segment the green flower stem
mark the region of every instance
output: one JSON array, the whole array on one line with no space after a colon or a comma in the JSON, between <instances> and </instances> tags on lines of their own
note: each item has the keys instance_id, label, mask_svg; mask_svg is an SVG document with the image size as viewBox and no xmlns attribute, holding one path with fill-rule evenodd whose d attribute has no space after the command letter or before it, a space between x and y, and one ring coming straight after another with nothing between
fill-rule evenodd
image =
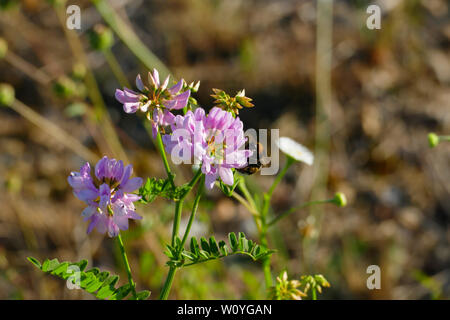
<instances>
[{"instance_id":1,"label":"green flower stem","mask_svg":"<svg viewBox=\"0 0 450 320\"><path fill-rule=\"evenodd\" d=\"M267 215L269 208L271 199L274 191L276 187L285 175L290 166L293 164L295 160L288 156L284 167L274 181L268 192L264 194L264 199L263 206L260 212L260 219L261 223L260 234L260 241L263 246L268 247L267 230L268 226L266 220L267 222ZM270 258L268 257L263 260L263 264L262 264L265 280L266 288L270 288L272 285L272 277L270 263ZM245 189L241 189L245 194Z\"/></svg>"},{"instance_id":2,"label":"green flower stem","mask_svg":"<svg viewBox=\"0 0 450 320\"><path fill-rule=\"evenodd\" d=\"M175 266L171 266L165 282L159 297L160 300L167 300L169 294L174 278L177 269Z\"/></svg>"},{"instance_id":3,"label":"green flower stem","mask_svg":"<svg viewBox=\"0 0 450 320\"><path fill-rule=\"evenodd\" d=\"M319 200L306 202L300 205L301 206L294 207L285 212L281 214L280 214L269 222L267 224L268 228L269 227L275 224L280 220L285 217L300 209L307 207L311 205L319 204L334 203L335 203L335 199L329 199L327 200Z\"/></svg>"},{"instance_id":4,"label":"green flower stem","mask_svg":"<svg viewBox=\"0 0 450 320\"><path fill-rule=\"evenodd\" d=\"M312 300L317 300L317 296L316 289L314 286L312 289Z\"/></svg>"},{"instance_id":5,"label":"green flower stem","mask_svg":"<svg viewBox=\"0 0 450 320\"><path fill-rule=\"evenodd\" d=\"M246 199L250 204L252 208L256 211L257 211L257 207L255 202L248 189L245 182L245 179L242 177L239 182L238 186L241 191Z\"/></svg>"},{"instance_id":6,"label":"green flower stem","mask_svg":"<svg viewBox=\"0 0 450 320\"><path fill-rule=\"evenodd\" d=\"M181 219L182 207L184 200L190 191L195 185L202 175L201 169L198 169L192 180L189 182L188 187L189 187L185 194L176 202L175 215L172 233L172 247L175 243L175 239L178 234L179 225ZM162 290L160 296L160 300L166 300L168 297L174 278L177 268L176 266L170 266L169 272L166 279ZM198 202L200 198L201 191L199 190L196 198L194 204L193 212L191 215L193 221L192 215L195 215L195 210L196 212L198 206ZM188 237L186 231L183 239ZM192 222L189 223L192 224Z\"/></svg>"},{"instance_id":7,"label":"green flower stem","mask_svg":"<svg viewBox=\"0 0 450 320\"><path fill-rule=\"evenodd\" d=\"M235 192L233 192L232 197L236 199L239 202L254 216L255 220L255 221L259 221L259 218L260 214L252 207L248 201L241 196Z\"/></svg>"},{"instance_id":8,"label":"green flower stem","mask_svg":"<svg viewBox=\"0 0 450 320\"><path fill-rule=\"evenodd\" d=\"M238 188L243 194L246 200L248 205L246 206L251 213L255 212L258 214L253 214L253 217L258 230L261 245L268 247L267 231L267 227L265 221L262 217L261 212L259 212L255 202L245 183L245 179L241 178L238 184ZM266 288L270 288L272 285L272 277L270 265L270 258L268 257L263 260L262 266L265 279ZM234 192L233 195L237 195Z\"/></svg>"},{"instance_id":9,"label":"green flower stem","mask_svg":"<svg viewBox=\"0 0 450 320\"><path fill-rule=\"evenodd\" d=\"M246 207L252 214L259 233L260 234L262 234L262 230L263 228L261 220L261 215L251 194L247 188L244 177L239 180L238 186L239 190L244 194L245 200L241 201L239 199L239 195L233 192L233 196L239 201L246 206Z\"/></svg>"},{"instance_id":10,"label":"green flower stem","mask_svg":"<svg viewBox=\"0 0 450 320\"><path fill-rule=\"evenodd\" d=\"M172 247L175 243L175 239L177 235L178 237L178 232L180 223L183 204L185 198L193 187L194 187L197 182L202 175L201 169L198 169L196 173L193 178L188 185L188 189L182 197L176 202L175 215L172 233L172 242L171 240Z\"/></svg>"},{"instance_id":11,"label":"green flower stem","mask_svg":"<svg viewBox=\"0 0 450 320\"><path fill-rule=\"evenodd\" d=\"M165 170L167 173L169 179L173 187L175 187L174 178L174 176L172 172L167 158L162 140L161 134L159 130L156 138L157 142L157 146L160 154L162 158L165 169Z\"/></svg>"},{"instance_id":12,"label":"green flower stem","mask_svg":"<svg viewBox=\"0 0 450 320\"><path fill-rule=\"evenodd\" d=\"M120 65L110 48L107 49L102 51L108 64L110 67L114 75L122 87L126 87L131 88L131 86L127 78Z\"/></svg>"},{"instance_id":13,"label":"green flower stem","mask_svg":"<svg viewBox=\"0 0 450 320\"><path fill-rule=\"evenodd\" d=\"M180 249L182 250L190 232L198 207L202 193L203 193L204 183L205 176L202 176L195 200L193 206L190 218L189 219L185 232L181 242Z\"/></svg>"},{"instance_id":14,"label":"green flower stem","mask_svg":"<svg viewBox=\"0 0 450 320\"><path fill-rule=\"evenodd\" d=\"M69 134L69 133L58 126L53 122L42 116L26 105L19 100L15 100L13 104L9 107L31 122L40 128L40 129L48 134L64 146L85 159L92 162L97 162L99 158L97 154L96 154L86 147L75 138Z\"/></svg>"},{"instance_id":15,"label":"green flower stem","mask_svg":"<svg viewBox=\"0 0 450 320\"><path fill-rule=\"evenodd\" d=\"M290 157L287 157L287 161L286 161L285 165L278 176L276 178L273 183L268 192L264 194L264 200L262 212L261 211L263 220L265 220L269 207L271 199L271 198L276 187L283 178L285 175L290 166L294 163L294 159Z\"/></svg>"},{"instance_id":16,"label":"green flower stem","mask_svg":"<svg viewBox=\"0 0 450 320\"><path fill-rule=\"evenodd\" d=\"M117 237L118 242L121 254L123 259L127 274L129 283L132 291L133 298L136 300L137 298L136 289L136 285L132 278L131 269L128 260L125 250L124 246L120 233L119 233Z\"/></svg>"},{"instance_id":17,"label":"green flower stem","mask_svg":"<svg viewBox=\"0 0 450 320\"><path fill-rule=\"evenodd\" d=\"M450 141L450 135L446 135L448 136L439 136L439 140L442 141Z\"/></svg>"},{"instance_id":18,"label":"green flower stem","mask_svg":"<svg viewBox=\"0 0 450 320\"><path fill-rule=\"evenodd\" d=\"M262 263L262 266L264 275L266 288L269 289L272 285L272 276L270 262L271 262L270 257L265 257ZM265 230L260 236L260 240L261 244L267 248L268 247L267 234Z\"/></svg>"},{"instance_id":19,"label":"green flower stem","mask_svg":"<svg viewBox=\"0 0 450 320\"><path fill-rule=\"evenodd\" d=\"M87 56L83 48L83 46L79 37L74 31L66 28L66 16L64 6L58 5L54 7L59 21L64 32L75 59L86 68L86 74L84 80L88 93L88 95L94 107L95 120L101 131L106 143L113 154L124 161L129 162L125 151L115 130L110 116L102 96L97 82L88 62Z\"/></svg>"},{"instance_id":20,"label":"green flower stem","mask_svg":"<svg viewBox=\"0 0 450 320\"><path fill-rule=\"evenodd\" d=\"M49 84L52 78L42 70L36 67L30 63L14 53L10 50L8 50L4 59L10 64L41 85L45 86Z\"/></svg>"}]
</instances>

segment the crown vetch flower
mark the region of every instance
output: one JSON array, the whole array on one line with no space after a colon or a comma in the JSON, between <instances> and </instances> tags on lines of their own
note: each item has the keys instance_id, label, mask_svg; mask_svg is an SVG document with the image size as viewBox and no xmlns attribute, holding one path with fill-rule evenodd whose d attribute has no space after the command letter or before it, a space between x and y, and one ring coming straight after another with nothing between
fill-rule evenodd
<instances>
[{"instance_id":1,"label":"crown vetch flower","mask_svg":"<svg viewBox=\"0 0 450 320\"><path fill-rule=\"evenodd\" d=\"M179 163L184 160L190 161L191 155L194 157L194 163L201 163L201 169L203 174L205 174L205 185L208 189L212 189L217 178L220 178L226 185L233 185L234 180L232 168L240 168L246 165L248 157L252 155L252 151L243 149L246 140L243 129L243 123L238 117L234 118L232 113L221 109L217 107L213 107L207 116L202 108L197 108L194 113L189 110L185 116L176 116L172 127L172 134L163 136L163 141L167 150L171 155L173 161ZM182 150L182 155L178 152ZM186 156L190 156L187 160Z\"/></svg>"},{"instance_id":2,"label":"crown vetch flower","mask_svg":"<svg viewBox=\"0 0 450 320\"><path fill-rule=\"evenodd\" d=\"M204 126L205 112L202 108L198 108L193 112L189 110L184 116L178 115L175 117L171 127L172 131L171 135L167 134L162 137L163 142L168 153L170 153L174 163L178 164L185 161L190 163L192 154L194 157L194 163L198 164L201 163L204 153L205 144L206 144L204 137ZM196 143L198 147L194 147Z\"/></svg>"},{"instance_id":3,"label":"crown vetch flower","mask_svg":"<svg viewBox=\"0 0 450 320\"><path fill-rule=\"evenodd\" d=\"M243 129L243 124L239 117L234 118L232 113L216 107L210 110L208 116L204 119L206 148L204 150L204 154L202 164L202 171L205 175L205 184L207 188L212 189L215 181L218 177L227 185L233 185L234 180L232 168L240 168L247 165L247 158L252 155L252 151L243 149L246 140Z\"/></svg>"},{"instance_id":4,"label":"crown vetch flower","mask_svg":"<svg viewBox=\"0 0 450 320\"><path fill-rule=\"evenodd\" d=\"M139 188L142 184L142 179L138 177L130 178L132 171L132 165L125 166L121 160L111 159L105 156L96 164L93 177L91 174L91 168L88 162L81 167L79 172L71 172L68 178L68 183L72 186L75 196L89 205L82 212L85 221L91 220L86 233L91 232L94 227L101 233L107 233L111 237L117 236L120 230L128 230L128 219L143 219L135 211L134 202L140 199L140 196L130 193Z\"/></svg>"},{"instance_id":5,"label":"crown vetch flower","mask_svg":"<svg viewBox=\"0 0 450 320\"><path fill-rule=\"evenodd\" d=\"M175 117L169 110L178 110L182 109L187 105L191 91L188 89L183 92L184 84L184 80L182 79L172 87L168 87L170 76L168 76L161 84L158 71L154 68L153 73L148 72L148 81L149 85L145 86L139 74L136 78L136 86L140 92L136 92L125 87L124 90L116 89L115 97L119 102L123 104L124 111L127 113L134 113L139 110L146 113L148 118L152 124L152 132L154 138L157 135L159 128L165 126L171 125Z\"/></svg>"}]
</instances>

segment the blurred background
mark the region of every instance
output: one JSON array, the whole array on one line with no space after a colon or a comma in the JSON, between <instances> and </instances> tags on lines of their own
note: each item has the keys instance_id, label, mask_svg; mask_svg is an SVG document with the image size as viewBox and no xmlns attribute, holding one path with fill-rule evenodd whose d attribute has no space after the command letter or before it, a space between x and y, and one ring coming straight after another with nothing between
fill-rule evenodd
<instances>
[{"instance_id":1,"label":"blurred background","mask_svg":"<svg viewBox=\"0 0 450 320\"><path fill-rule=\"evenodd\" d=\"M273 257L274 273L287 269L292 279L304 274L323 274L331 284L319 299L445 299L450 297L450 152L450 144L441 143L436 149L428 148L427 133L450 134L450 23L447 0L332 1L294 0L135 1L119 0L76 1L0 0L0 33L5 51L0 44L0 82L14 86L18 103L0 109L0 299L92 299L91 295L67 289L63 281L40 272L25 259L29 256L73 261L88 258L89 265L121 273L121 284L127 279L114 241L95 232L86 236L87 224L79 217L84 204L73 196L66 179L70 171L77 171L82 163L105 154L133 163L137 177L166 177L163 166L143 120L135 114L125 114L113 91L154 66L188 82L201 80L200 90L194 96L205 109L212 107L211 88L220 88L232 95L244 88L256 107L239 112L246 128L279 128L281 136L289 136L314 151L317 159L312 167L295 163L275 192L272 204L276 214L308 200L330 198L337 190L346 194L349 206L340 209L330 205L301 210L281 221L270 235L270 247L279 250ZM183 269L177 275L170 299L264 299L264 278L259 265L239 256ZM145 217L123 234L138 289L151 289L153 299L157 297L167 272L164 244L170 238L173 204L161 198L148 206L138 205L138 212ZM199 236L215 235L219 241L232 231L243 231L251 238L257 238L252 215L234 199L226 198L217 188L203 198L192 234ZM81 30L66 29L66 7L72 3L81 7ZM381 30L369 30L366 25L368 5L379 4L382 12ZM264 193L274 178L256 174L247 179L250 190ZM367 290L368 265L381 266L381 290ZM188 166L177 166L177 183L182 183L192 175ZM108 24L119 32L96 41L91 33L104 34ZM193 198L188 199L183 218L186 225ZM111 49L96 50L113 39ZM145 47L136 44L136 34Z\"/></svg>"}]
</instances>

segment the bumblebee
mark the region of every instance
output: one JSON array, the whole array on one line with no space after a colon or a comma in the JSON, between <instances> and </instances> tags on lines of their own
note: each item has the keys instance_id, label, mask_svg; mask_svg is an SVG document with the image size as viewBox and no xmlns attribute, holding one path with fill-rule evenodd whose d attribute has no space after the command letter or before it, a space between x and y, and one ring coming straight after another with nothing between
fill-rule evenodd
<instances>
[{"instance_id":1,"label":"bumblebee","mask_svg":"<svg viewBox=\"0 0 450 320\"><path fill-rule=\"evenodd\" d=\"M237 171L243 174L251 175L256 173L260 171L261 167L263 167L263 165L260 160L264 158L264 148L262 144L258 142L259 143L251 143L249 149L251 150L255 153L256 151L257 159L256 163L252 163L252 164L248 163L247 166L240 168L237 169ZM247 161L250 161L250 157L249 160Z\"/></svg>"}]
</instances>

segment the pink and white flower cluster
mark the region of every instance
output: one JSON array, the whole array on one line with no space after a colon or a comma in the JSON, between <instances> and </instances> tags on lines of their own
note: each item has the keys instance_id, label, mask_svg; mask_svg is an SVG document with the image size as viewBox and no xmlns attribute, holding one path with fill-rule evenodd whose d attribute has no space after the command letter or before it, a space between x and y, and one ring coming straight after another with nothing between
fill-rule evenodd
<instances>
[{"instance_id":1,"label":"pink and white flower cluster","mask_svg":"<svg viewBox=\"0 0 450 320\"><path fill-rule=\"evenodd\" d=\"M252 155L252 151L244 149L246 139L244 134L242 121L238 117L234 118L232 114L217 107L213 107L207 116L204 109L198 107L194 112L189 111L183 116L177 114L171 126L172 134L163 136L163 141L167 151L170 153L173 161L178 164L182 162L187 163L192 163L192 157L195 164L201 164L202 173L205 174L205 185L208 189L212 189L218 176L226 185L232 185L234 181L232 169L246 166L248 157Z\"/></svg>"}]
</instances>

